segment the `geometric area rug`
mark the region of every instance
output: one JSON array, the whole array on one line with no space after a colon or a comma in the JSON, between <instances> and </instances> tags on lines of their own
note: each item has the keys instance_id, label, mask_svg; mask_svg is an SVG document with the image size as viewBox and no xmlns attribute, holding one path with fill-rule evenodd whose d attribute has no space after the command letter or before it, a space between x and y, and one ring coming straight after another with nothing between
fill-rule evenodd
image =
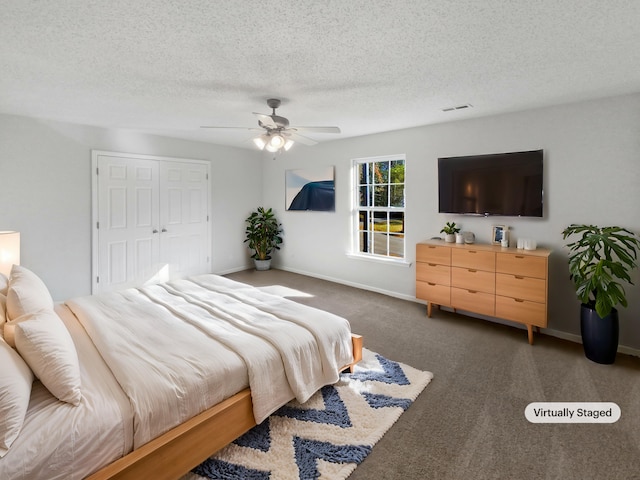
<instances>
[{"instance_id":1,"label":"geometric area rug","mask_svg":"<svg viewBox=\"0 0 640 480\"><path fill-rule=\"evenodd\" d=\"M302 405L294 400L281 408L264 421L184 476L182 480L206 480L210 479L239 480L306 480L319 479L342 480L347 478L371 451L373 447L417 397L432 379L432 373L421 371L409 366L389 360L375 353L363 348L363 360L356 365L354 373L343 373L336 384L325 386Z\"/></svg>"}]
</instances>

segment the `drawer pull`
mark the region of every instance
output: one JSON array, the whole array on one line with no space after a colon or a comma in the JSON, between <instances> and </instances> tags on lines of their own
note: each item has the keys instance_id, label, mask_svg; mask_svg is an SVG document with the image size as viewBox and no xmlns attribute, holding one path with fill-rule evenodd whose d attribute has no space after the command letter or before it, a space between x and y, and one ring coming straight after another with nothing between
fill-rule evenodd
<instances>
[{"instance_id":1,"label":"drawer pull","mask_svg":"<svg viewBox=\"0 0 640 480\"><path fill-rule=\"evenodd\" d=\"M437 285L434 283L428 282L427 281L428 285L433 286Z\"/></svg>"},{"instance_id":2,"label":"drawer pull","mask_svg":"<svg viewBox=\"0 0 640 480\"><path fill-rule=\"evenodd\" d=\"M524 303L524 300L515 298L515 300L514 298L515 302L522 303Z\"/></svg>"},{"instance_id":3,"label":"drawer pull","mask_svg":"<svg viewBox=\"0 0 640 480\"><path fill-rule=\"evenodd\" d=\"M469 269L467 270L471 273L475 273L478 271L475 269Z\"/></svg>"},{"instance_id":4,"label":"drawer pull","mask_svg":"<svg viewBox=\"0 0 640 480\"><path fill-rule=\"evenodd\" d=\"M437 247L435 246L427 246L427 248L434 249Z\"/></svg>"},{"instance_id":5,"label":"drawer pull","mask_svg":"<svg viewBox=\"0 0 640 480\"><path fill-rule=\"evenodd\" d=\"M474 290L468 290L468 292L472 294L476 294L478 292Z\"/></svg>"},{"instance_id":6,"label":"drawer pull","mask_svg":"<svg viewBox=\"0 0 640 480\"><path fill-rule=\"evenodd\" d=\"M470 250L469 249L468 253L472 253L473 254L478 253L476 251Z\"/></svg>"},{"instance_id":7,"label":"drawer pull","mask_svg":"<svg viewBox=\"0 0 640 480\"><path fill-rule=\"evenodd\" d=\"M428 263L429 266L434 267L437 265L433 263Z\"/></svg>"},{"instance_id":8,"label":"drawer pull","mask_svg":"<svg viewBox=\"0 0 640 480\"><path fill-rule=\"evenodd\" d=\"M515 258L518 259L524 259L525 257L521 255L515 255Z\"/></svg>"},{"instance_id":9,"label":"drawer pull","mask_svg":"<svg viewBox=\"0 0 640 480\"><path fill-rule=\"evenodd\" d=\"M514 275L514 278L518 280L523 280L524 278L524 277L516 275Z\"/></svg>"}]
</instances>

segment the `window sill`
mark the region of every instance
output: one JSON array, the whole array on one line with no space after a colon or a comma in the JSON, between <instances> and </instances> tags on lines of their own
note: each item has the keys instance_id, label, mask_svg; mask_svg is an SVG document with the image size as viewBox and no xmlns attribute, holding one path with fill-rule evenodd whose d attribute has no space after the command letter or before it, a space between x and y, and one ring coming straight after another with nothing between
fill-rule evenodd
<instances>
[{"instance_id":1,"label":"window sill","mask_svg":"<svg viewBox=\"0 0 640 480\"><path fill-rule=\"evenodd\" d=\"M413 264L405 259L397 259L386 257L381 257L351 253L347 253L346 256L351 259L358 260L362 260L371 262L384 264L397 266L402 267L409 267Z\"/></svg>"}]
</instances>

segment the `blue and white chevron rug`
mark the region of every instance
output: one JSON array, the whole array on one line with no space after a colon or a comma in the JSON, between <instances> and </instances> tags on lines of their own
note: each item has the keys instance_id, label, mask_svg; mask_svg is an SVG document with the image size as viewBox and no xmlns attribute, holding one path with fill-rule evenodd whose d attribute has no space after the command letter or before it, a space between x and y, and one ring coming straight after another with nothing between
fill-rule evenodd
<instances>
[{"instance_id":1,"label":"blue and white chevron rug","mask_svg":"<svg viewBox=\"0 0 640 480\"><path fill-rule=\"evenodd\" d=\"M228 480L278 480L345 479L370 452L375 444L411 404L432 379L432 374L387 359L364 348L362 361L357 365L353 374L343 374L338 383L323 388L302 405L294 401L283 407L260 424L193 470L183 480L223 479Z\"/></svg>"}]
</instances>

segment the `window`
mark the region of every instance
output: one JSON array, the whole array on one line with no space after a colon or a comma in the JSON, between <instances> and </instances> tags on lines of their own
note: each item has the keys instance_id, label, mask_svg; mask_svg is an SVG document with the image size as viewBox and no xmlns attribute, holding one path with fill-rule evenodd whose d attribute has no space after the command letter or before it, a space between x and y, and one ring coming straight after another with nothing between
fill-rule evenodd
<instances>
[{"instance_id":1,"label":"window","mask_svg":"<svg viewBox=\"0 0 640 480\"><path fill-rule=\"evenodd\" d=\"M357 254L390 259L404 260L405 252L404 220L405 212L405 155L395 155L391 156L354 159L354 206L354 237L355 241L354 250Z\"/></svg>"}]
</instances>

